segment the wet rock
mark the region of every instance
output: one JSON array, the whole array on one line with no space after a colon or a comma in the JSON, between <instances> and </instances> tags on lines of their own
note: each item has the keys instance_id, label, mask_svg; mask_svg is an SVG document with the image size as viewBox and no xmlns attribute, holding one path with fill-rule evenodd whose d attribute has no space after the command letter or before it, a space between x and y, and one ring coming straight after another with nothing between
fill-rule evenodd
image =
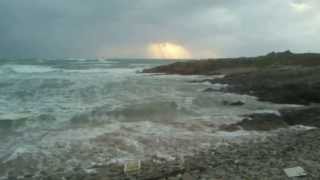
<instances>
[{"instance_id":1,"label":"wet rock","mask_svg":"<svg viewBox=\"0 0 320 180\"><path fill-rule=\"evenodd\" d=\"M249 73L245 73L229 75L222 79L217 79L212 83L226 83L231 85L225 89L229 92L243 94L248 94L259 97L259 100L285 104L299 104L308 105L311 103L320 103L320 94L318 93L320 90L320 81L319 79L320 75L319 66L314 67L302 68L292 68L283 69L283 67L263 69L259 71L254 71Z\"/></svg>"},{"instance_id":2,"label":"wet rock","mask_svg":"<svg viewBox=\"0 0 320 180\"><path fill-rule=\"evenodd\" d=\"M320 127L320 105L315 105L313 106L307 106L299 108L288 108L280 110L280 115L271 113L261 113L248 115L245 119L238 123L234 125L222 126L221 128L226 130L231 129L236 125L241 126L245 130L261 130L263 131L276 129L281 128L285 128L289 126L298 125L312 126L316 127Z\"/></svg>"},{"instance_id":3,"label":"wet rock","mask_svg":"<svg viewBox=\"0 0 320 180\"><path fill-rule=\"evenodd\" d=\"M241 130L241 126L240 126L236 124L232 124L228 125L222 125L218 128L223 131L232 132L236 131Z\"/></svg>"},{"instance_id":4,"label":"wet rock","mask_svg":"<svg viewBox=\"0 0 320 180\"><path fill-rule=\"evenodd\" d=\"M223 101L222 102L223 105L237 106L241 106L245 104L244 102L240 101L230 102L225 100Z\"/></svg>"},{"instance_id":5,"label":"wet rock","mask_svg":"<svg viewBox=\"0 0 320 180\"><path fill-rule=\"evenodd\" d=\"M314 106L312 106L300 108L284 109L280 111L283 117L284 121L290 125L295 125L299 124L300 125L311 126L320 127L320 106L318 105Z\"/></svg>"},{"instance_id":6,"label":"wet rock","mask_svg":"<svg viewBox=\"0 0 320 180\"><path fill-rule=\"evenodd\" d=\"M231 106L241 106L245 104L245 103L241 101L238 101L230 103Z\"/></svg>"},{"instance_id":7,"label":"wet rock","mask_svg":"<svg viewBox=\"0 0 320 180\"><path fill-rule=\"evenodd\" d=\"M288 127L288 124L284 121L282 117L275 114L269 113L260 113L258 114L254 114L250 115L239 123L236 123L236 125L240 126L245 130L251 130L266 131L275 129Z\"/></svg>"}]
</instances>

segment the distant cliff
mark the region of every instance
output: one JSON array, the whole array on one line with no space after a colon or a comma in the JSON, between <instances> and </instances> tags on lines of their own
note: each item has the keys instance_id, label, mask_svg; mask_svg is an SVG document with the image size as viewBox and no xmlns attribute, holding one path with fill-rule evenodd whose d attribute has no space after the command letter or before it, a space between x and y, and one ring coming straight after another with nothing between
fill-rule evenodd
<instances>
[{"instance_id":1,"label":"distant cliff","mask_svg":"<svg viewBox=\"0 0 320 180\"><path fill-rule=\"evenodd\" d=\"M225 91L256 96L261 100L266 101L270 101L278 103L293 104L305 104L320 103L320 54L313 54L309 53L303 54L294 54L288 51L277 53L273 52L263 56L248 58L218 59L181 62L145 70L142 72L149 73L164 73L168 74L197 75L203 75L222 74L227 75L223 78L219 79L207 79L205 80L214 83L230 84L225 90Z\"/></svg>"},{"instance_id":2,"label":"distant cliff","mask_svg":"<svg viewBox=\"0 0 320 180\"><path fill-rule=\"evenodd\" d=\"M157 67L150 69L146 69L142 72L147 73L158 73L175 74L190 75L197 74L201 75L220 74L226 74L253 71L258 69L271 67L278 66L311 66L320 65L320 54L309 53L301 54L295 54L289 51L283 52L273 52L268 54L264 56L252 57L229 58L221 59L216 59L198 60L183 62L178 62L171 64Z\"/></svg>"}]
</instances>

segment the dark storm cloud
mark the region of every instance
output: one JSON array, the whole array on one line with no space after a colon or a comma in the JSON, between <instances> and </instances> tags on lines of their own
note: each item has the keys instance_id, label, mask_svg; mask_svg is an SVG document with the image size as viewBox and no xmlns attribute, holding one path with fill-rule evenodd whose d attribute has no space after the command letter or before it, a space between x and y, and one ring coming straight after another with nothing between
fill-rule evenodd
<instances>
[{"instance_id":1,"label":"dark storm cloud","mask_svg":"<svg viewBox=\"0 0 320 180\"><path fill-rule=\"evenodd\" d=\"M34 0L30 1L22 0L0 0L0 57L45 57L49 58L68 57L94 57L98 56L113 57L147 57L146 48L152 42L173 42L187 47L195 57L220 56L236 56L261 54L269 51L291 49L295 51L320 51L320 47L316 44L320 39L318 35L320 24L319 2L315 0L270 0L266 1L244 0L231 1L217 0L103 0L80 1L76 0Z\"/></svg>"}]
</instances>

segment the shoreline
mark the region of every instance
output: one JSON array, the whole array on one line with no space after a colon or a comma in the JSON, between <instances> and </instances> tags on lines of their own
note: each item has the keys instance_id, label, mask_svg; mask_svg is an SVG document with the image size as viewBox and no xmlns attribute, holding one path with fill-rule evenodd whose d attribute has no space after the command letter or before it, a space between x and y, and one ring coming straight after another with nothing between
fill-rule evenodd
<instances>
[{"instance_id":1,"label":"shoreline","mask_svg":"<svg viewBox=\"0 0 320 180\"><path fill-rule=\"evenodd\" d=\"M303 89L311 87L307 94L311 94L310 98L302 96L293 100L294 104L301 104L301 107L281 109L280 114L270 113L248 114L241 122L220 127L225 131L232 132L241 130L263 132L272 132L273 134L264 138L253 139L239 143L226 142L218 147L211 146L206 150L197 152L189 156L180 156L169 159L157 156L149 157L141 161L141 168L133 174L124 173L124 163L100 164L95 164L85 169L80 167L68 172L62 169L56 172L42 172L37 175L26 174L22 175L9 174L8 177L0 178L0 180L14 179L39 180L69 179L74 180L80 179L91 180L129 180L133 179L142 180L185 180L242 179L288 179L283 169L300 166L306 170L307 176L300 179L316 179L320 177L320 150L320 129L303 127L299 125L319 127L320 106L313 103L318 103L317 96L318 84L318 67L303 66L298 68L296 63L288 68L288 63L284 65L268 66L265 71L252 65L254 59L249 58L249 66L247 61L243 64L228 62L226 66L221 62L223 69L216 65L213 72L208 66L206 74L202 72L203 65L193 65L201 62L197 61L189 62L179 62L179 66L185 67L184 63L189 64L186 68L194 68L191 74L186 73L182 75L226 74L226 76L216 79L204 79L212 84L218 83L227 84L221 91L256 96L261 100L279 103L290 103L291 98L283 97L288 90L293 90L298 86L302 85ZM166 66L166 71L159 71L159 66L153 70L146 70L160 73L173 74L179 74L180 69L176 72L176 64ZM242 106L247 102L236 101L224 102L228 106ZM276 56L288 56L293 57L293 55L287 52ZM295 86L287 86L287 82L297 85ZM309 82L310 86L305 86L303 82ZM270 72L275 79L270 80ZM293 92L293 97L301 92ZM216 90L207 89L205 93ZM279 89L283 89L282 93L277 93ZM169 69L172 73L165 73ZM270 92L263 90L267 88Z\"/></svg>"},{"instance_id":2,"label":"shoreline","mask_svg":"<svg viewBox=\"0 0 320 180\"><path fill-rule=\"evenodd\" d=\"M220 170L229 172L216 175L220 173L214 173L208 178L239 179L247 178L260 179L287 179L282 169L289 167L302 166L307 168L308 175L300 179L314 179L320 177L320 160L313 158L317 156L317 149L320 149L319 139L316 134L320 133L320 104L320 75L320 55L316 54L295 54L288 51L280 53L271 53L267 55L254 58L243 58L227 60L213 60L197 61L176 63L145 70L144 73L158 73L188 75L225 75L220 78L214 79L209 78L199 82L208 82L212 84L229 84L221 91L241 94L245 94L257 97L259 100L283 104L292 104L303 105L302 107L281 109L279 115L267 113L263 114L252 114L245 118L240 122L223 127L227 130L236 131L240 128L247 130L264 131L268 131L281 128L287 128L296 125L302 125L315 127L315 129L296 134L287 133L280 135L275 135L274 139L264 142L260 142L251 144L247 144L249 148L243 152L250 154L263 153L265 157L260 157L251 165L247 162L237 167L237 170L231 169L226 165L220 164L229 170ZM287 154L282 154L289 161L282 161L277 163L273 162L273 166L281 166L276 169L263 163L258 161L259 158L263 158L267 161L274 160L274 154L281 152L284 146L289 149L293 149L297 150L297 154L289 158ZM309 140L308 145L315 146L315 149L306 149L299 144ZM227 102L229 105L240 106L246 102ZM261 176L261 169L256 171L252 170L260 166L267 173L263 173L265 177ZM254 149L255 146L260 146L267 147L268 144L272 149ZM203 91L209 93L216 90L210 88ZM233 147L235 151L243 148L239 147ZM235 161L239 161L231 157L224 157ZM304 157L308 153L312 157ZM310 163L315 167L307 167ZM287 140L282 142L282 138ZM238 169L242 169L239 173ZM199 173L206 175L207 173Z\"/></svg>"}]
</instances>

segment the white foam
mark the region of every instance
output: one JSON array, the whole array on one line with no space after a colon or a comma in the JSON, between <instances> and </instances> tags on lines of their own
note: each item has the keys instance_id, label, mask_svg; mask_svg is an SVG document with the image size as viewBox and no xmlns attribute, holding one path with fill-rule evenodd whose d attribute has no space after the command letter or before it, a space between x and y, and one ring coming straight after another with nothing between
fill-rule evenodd
<instances>
[{"instance_id":1,"label":"white foam","mask_svg":"<svg viewBox=\"0 0 320 180\"><path fill-rule=\"evenodd\" d=\"M240 130L240 131L229 132L225 131L219 131L215 133L215 136L220 137L228 138L232 138L242 136L248 136L252 134L252 132Z\"/></svg>"},{"instance_id":2,"label":"white foam","mask_svg":"<svg viewBox=\"0 0 320 180\"><path fill-rule=\"evenodd\" d=\"M125 75L130 73L131 74L135 73L137 69L131 68L91 68L89 69L64 69L63 72L78 73L107 73L114 76L117 75Z\"/></svg>"},{"instance_id":3,"label":"white foam","mask_svg":"<svg viewBox=\"0 0 320 180\"><path fill-rule=\"evenodd\" d=\"M90 59L83 58L69 57L70 58L66 58L66 60L75 61L90 61Z\"/></svg>"},{"instance_id":4,"label":"white foam","mask_svg":"<svg viewBox=\"0 0 320 180\"><path fill-rule=\"evenodd\" d=\"M92 68L88 69L64 69L63 72L76 73L105 73L110 71L109 69L105 68Z\"/></svg>"},{"instance_id":5,"label":"white foam","mask_svg":"<svg viewBox=\"0 0 320 180\"><path fill-rule=\"evenodd\" d=\"M304 131L309 130L316 129L316 127L307 126L301 125L297 125L293 126L290 126L289 129L300 131Z\"/></svg>"},{"instance_id":6,"label":"white foam","mask_svg":"<svg viewBox=\"0 0 320 180\"><path fill-rule=\"evenodd\" d=\"M216 84L211 84L211 88L215 89L216 90L220 90L224 88L228 87L228 84L215 83Z\"/></svg>"},{"instance_id":7,"label":"white foam","mask_svg":"<svg viewBox=\"0 0 320 180\"><path fill-rule=\"evenodd\" d=\"M44 73L56 71L59 69L52 68L52 67L36 65L6 65L1 68L7 69L11 69L13 72L20 73Z\"/></svg>"},{"instance_id":8,"label":"white foam","mask_svg":"<svg viewBox=\"0 0 320 180\"><path fill-rule=\"evenodd\" d=\"M16 149L14 151L7 159L2 162L5 162L3 163L8 162L17 158L22 155L26 153L29 153L30 151L30 149L29 148L25 146L26 147L19 147Z\"/></svg>"},{"instance_id":9,"label":"white foam","mask_svg":"<svg viewBox=\"0 0 320 180\"><path fill-rule=\"evenodd\" d=\"M106 133L114 132L114 131L119 129L120 127L120 123L112 123L112 124L97 128L87 128L75 129L71 129L56 133L57 134L51 134L42 139L42 144L46 144L50 146L54 146L56 142L68 143L73 141L82 140L84 141L87 140L93 139L97 137Z\"/></svg>"},{"instance_id":10,"label":"white foam","mask_svg":"<svg viewBox=\"0 0 320 180\"><path fill-rule=\"evenodd\" d=\"M0 121L3 120L17 120L27 118L31 116L31 114L25 113L11 113L1 114L0 112Z\"/></svg>"},{"instance_id":11,"label":"white foam","mask_svg":"<svg viewBox=\"0 0 320 180\"><path fill-rule=\"evenodd\" d=\"M212 83L208 81L204 81L203 83L202 81L202 85L211 86L212 84Z\"/></svg>"},{"instance_id":12,"label":"white foam","mask_svg":"<svg viewBox=\"0 0 320 180\"><path fill-rule=\"evenodd\" d=\"M273 114L279 116L281 116L281 114L278 110L274 110L264 109L265 110L260 110L254 111L254 113L261 114L267 113L268 114Z\"/></svg>"},{"instance_id":13,"label":"white foam","mask_svg":"<svg viewBox=\"0 0 320 180\"><path fill-rule=\"evenodd\" d=\"M209 76L213 79L221 79L225 77L227 75L221 74L223 75L217 75Z\"/></svg>"}]
</instances>

